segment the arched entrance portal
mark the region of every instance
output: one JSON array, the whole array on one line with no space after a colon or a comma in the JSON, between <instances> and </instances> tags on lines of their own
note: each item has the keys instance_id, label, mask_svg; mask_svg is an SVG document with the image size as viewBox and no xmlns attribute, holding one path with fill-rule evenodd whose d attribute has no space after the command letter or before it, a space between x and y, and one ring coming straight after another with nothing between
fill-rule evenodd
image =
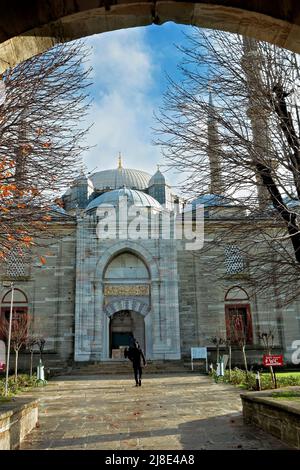
<instances>
[{"instance_id":1,"label":"arched entrance portal","mask_svg":"<svg viewBox=\"0 0 300 470\"><path fill-rule=\"evenodd\" d=\"M119 359L123 358L123 348L130 345L129 338L131 333L137 339L145 352L149 355L152 349L151 302L151 276L147 264L138 253L126 249L113 255L104 269L103 278L104 283L103 292L104 310L105 320L107 327L103 329L103 344L106 345L106 357L112 359Z\"/></svg>"},{"instance_id":2,"label":"arched entrance portal","mask_svg":"<svg viewBox=\"0 0 300 470\"><path fill-rule=\"evenodd\" d=\"M117 351L122 350L122 348L130 345L130 334L137 338L143 350L145 351L145 323L143 315L133 311L127 310L123 310L114 314L110 319L109 332L110 330L110 357L114 357L113 351ZM118 358L118 354L115 353L115 357ZM122 352L120 355L122 359Z\"/></svg>"}]
</instances>

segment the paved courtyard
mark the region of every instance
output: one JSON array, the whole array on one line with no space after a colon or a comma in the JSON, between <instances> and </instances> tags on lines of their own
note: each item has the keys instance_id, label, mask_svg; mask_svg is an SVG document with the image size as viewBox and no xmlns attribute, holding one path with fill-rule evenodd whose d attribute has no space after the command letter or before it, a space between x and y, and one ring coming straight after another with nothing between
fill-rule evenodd
<instances>
[{"instance_id":1,"label":"paved courtyard","mask_svg":"<svg viewBox=\"0 0 300 470\"><path fill-rule=\"evenodd\" d=\"M281 449L286 448L276 439L261 431L243 424L241 414L241 403L238 390L231 386L213 383L208 377L191 374L182 375L146 375L142 387L136 388L132 379L124 376L61 377L52 382L44 389L38 390L41 397L39 427L30 434L21 446L21 450L46 449L149 450L246 449Z\"/></svg>"}]
</instances>

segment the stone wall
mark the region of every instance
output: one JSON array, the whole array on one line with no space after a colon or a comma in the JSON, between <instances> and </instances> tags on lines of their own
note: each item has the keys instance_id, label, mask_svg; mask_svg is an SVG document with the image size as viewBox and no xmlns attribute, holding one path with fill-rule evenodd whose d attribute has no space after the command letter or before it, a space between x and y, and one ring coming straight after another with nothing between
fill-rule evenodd
<instances>
[{"instance_id":1,"label":"stone wall","mask_svg":"<svg viewBox=\"0 0 300 470\"><path fill-rule=\"evenodd\" d=\"M54 233L44 240L40 240L30 255L30 259L26 277L7 277L5 263L0 266L0 281L13 281L15 288L20 289L28 299L28 313L31 318L32 326L32 332L44 336L46 340L44 352L47 359L46 367L64 363L73 358L75 299L75 266L76 262L75 241L75 234L76 226L74 221L63 221L48 228ZM28 370L29 359L27 354L20 358L20 369ZM0 302L9 288L0 286ZM35 355L35 365L38 359ZM44 259L44 263L40 259Z\"/></svg>"},{"instance_id":2,"label":"stone wall","mask_svg":"<svg viewBox=\"0 0 300 470\"><path fill-rule=\"evenodd\" d=\"M38 422L38 402L37 400L17 398L15 402L2 403L0 406L0 450L11 450L18 449L22 440L35 428Z\"/></svg>"},{"instance_id":3,"label":"stone wall","mask_svg":"<svg viewBox=\"0 0 300 470\"><path fill-rule=\"evenodd\" d=\"M218 334L226 337L225 304L249 304L251 313L253 336L253 344L246 347L249 364L262 364L262 358L265 353L264 346L260 338L260 333L272 331L274 338L274 354L284 354L284 360L287 365L291 365L291 356L294 351L291 347L293 341L300 340L300 325L299 302L294 302L283 308L277 307L275 293L271 292L269 298L260 292L245 301L225 300L226 293L233 287L241 287L247 293L251 293L251 275L250 270L237 277L228 275L224 276L225 270L222 252L217 247L209 250L204 249L196 252L189 252L183 249L178 241L178 280L181 350L183 357L190 357L190 347L208 346L211 353L212 361L215 356L213 347L209 338ZM242 355L238 348L233 348L233 366L243 365ZM226 353L224 347L222 353Z\"/></svg>"},{"instance_id":4,"label":"stone wall","mask_svg":"<svg viewBox=\"0 0 300 470\"><path fill-rule=\"evenodd\" d=\"M270 391L264 392L253 392L241 394L243 409L243 415L245 423L254 425L266 431L275 436L291 447L300 449L300 403L296 401L281 400L272 397ZM293 387L289 388L285 388L284 391L291 390L299 392L300 387ZM283 390L278 389L276 392L277 393Z\"/></svg>"}]
</instances>

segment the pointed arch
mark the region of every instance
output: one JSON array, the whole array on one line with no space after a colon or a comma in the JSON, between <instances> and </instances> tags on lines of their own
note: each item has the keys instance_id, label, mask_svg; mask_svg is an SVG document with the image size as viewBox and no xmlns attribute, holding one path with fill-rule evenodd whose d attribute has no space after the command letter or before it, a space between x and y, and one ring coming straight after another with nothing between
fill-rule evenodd
<instances>
[{"instance_id":1,"label":"pointed arch","mask_svg":"<svg viewBox=\"0 0 300 470\"><path fill-rule=\"evenodd\" d=\"M95 281L102 279L105 272L108 266L113 259L120 254L124 252L128 252L133 254L140 258L143 261L149 272L149 278L152 282L159 280L159 271L158 266L156 261L150 252L143 246L136 242L129 240L123 240L117 242L108 249L105 252L98 261L95 272Z\"/></svg>"},{"instance_id":2,"label":"pointed arch","mask_svg":"<svg viewBox=\"0 0 300 470\"><path fill-rule=\"evenodd\" d=\"M130 310L140 314L145 317L150 311L150 306L147 304L143 302L133 299L124 300L120 300L114 301L106 305L104 309L105 312L108 317L111 317L116 313L123 310Z\"/></svg>"},{"instance_id":3,"label":"pointed arch","mask_svg":"<svg viewBox=\"0 0 300 470\"><path fill-rule=\"evenodd\" d=\"M240 286L232 286L232 287L228 289L225 295L225 301L249 301L249 296L246 290Z\"/></svg>"}]
</instances>

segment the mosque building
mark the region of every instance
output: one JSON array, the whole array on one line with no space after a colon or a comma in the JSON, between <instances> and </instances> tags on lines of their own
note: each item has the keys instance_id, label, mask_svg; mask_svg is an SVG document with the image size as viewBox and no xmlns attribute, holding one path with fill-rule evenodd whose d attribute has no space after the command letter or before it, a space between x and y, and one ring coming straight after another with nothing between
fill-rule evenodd
<instances>
[{"instance_id":1,"label":"mosque building","mask_svg":"<svg viewBox=\"0 0 300 470\"><path fill-rule=\"evenodd\" d=\"M284 309L279 309L275 297L267 301L258 295L249 298L250 273L236 245L226 245L220 257L219 270L209 270L210 256L200 250L187 250L185 241L172 236L166 237L160 227L162 218L167 214L178 219L185 210L184 200L175 193L159 167L153 176L142 170L125 168L120 157L117 168L97 172L89 176L80 175L62 197L63 207L52 206L50 226L54 236L46 240L44 245L26 261L13 253L7 263L1 265L1 315L8 315L12 293L2 282L13 281L15 286L14 311L17 316L27 311L32 319L33 331L46 337L45 359L50 366L63 368L66 364L108 361L122 358L117 352L128 344L130 333L139 339L148 360L156 361L166 360L175 361L190 357L191 347L208 347L212 355L215 348L210 339L217 334L227 335L231 316L237 312L247 333L247 349L250 362L262 364L263 346L260 335L271 323L274 333L274 351L283 354L286 362L291 362L292 344L300 335L299 303L295 302ZM205 231L215 231L226 220L234 219L234 209L222 195L222 185L219 163L214 152L209 152L212 178L210 192L194 201L204 206ZM141 218L134 236L105 236L107 225L103 222L110 212L114 213L117 230L122 229L119 216L121 200L125 200L131 219ZM156 221L159 227L155 237L149 231L138 234L144 220ZM209 122L209 138L213 139L215 135L214 123ZM221 272L226 274L225 284L218 281ZM102 236L99 238L99 219L101 223ZM40 254L45 259L46 263L40 263Z\"/></svg>"}]
</instances>

